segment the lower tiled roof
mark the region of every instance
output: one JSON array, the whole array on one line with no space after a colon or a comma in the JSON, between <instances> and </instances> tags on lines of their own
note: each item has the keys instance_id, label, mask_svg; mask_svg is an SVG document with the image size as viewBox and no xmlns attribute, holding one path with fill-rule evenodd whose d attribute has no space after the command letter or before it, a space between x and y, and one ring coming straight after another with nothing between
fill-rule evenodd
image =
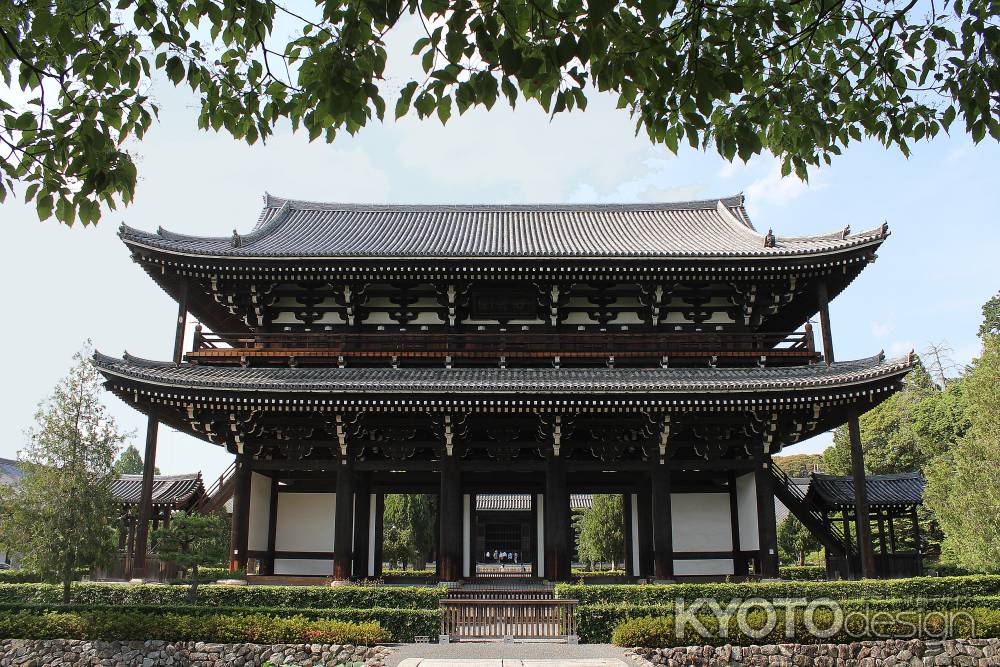
<instances>
[{"instance_id":1,"label":"lower tiled roof","mask_svg":"<svg viewBox=\"0 0 1000 667\"><path fill-rule=\"evenodd\" d=\"M391 394L407 393L492 394L515 393L705 393L802 389L844 386L907 373L913 363L910 357L887 360L881 355L858 360L790 367L762 368L511 368L306 368L240 368L151 361L127 355L120 359L96 353L93 359L103 375L170 387L273 392Z\"/></svg>"},{"instance_id":2,"label":"lower tiled roof","mask_svg":"<svg viewBox=\"0 0 1000 667\"><path fill-rule=\"evenodd\" d=\"M169 476L163 475L154 476L152 500L154 505L160 506L183 507L194 498L205 493L205 491L200 472L196 473ZM119 503L128 505L140 503L142 484L142 475L125 474L121 476L112 484L112 493L115 500Z\"/></svg>"},{"instance_id":3,"label":"lower tiled roof","mask_svg":"<svg viewBox=\"0 0 1000 667\"><path fill-rule=\"evenodd\" d=\"M925 480L919 472L911 472L883 475L866 475L866 485L869 507L900 505L918 505L922 503ZM855 502L855 489L852 477L812 473L808 495L814 499L830 507L853 506Z\"/></svg>"}]
</instances>

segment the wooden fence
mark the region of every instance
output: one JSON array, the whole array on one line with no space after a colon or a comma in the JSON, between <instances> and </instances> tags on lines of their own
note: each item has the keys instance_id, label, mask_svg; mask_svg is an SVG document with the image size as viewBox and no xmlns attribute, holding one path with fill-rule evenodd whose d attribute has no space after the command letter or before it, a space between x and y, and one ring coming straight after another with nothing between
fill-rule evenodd
<instances>
[{"instance_id":1,"label":"wooden fence","mask_svg":"<svg viewBox=\"0 0 1000 667\"><path fill-rule=\"evenodd\" d=\"M551 640L562 639L573 643L577 642L576 616L577 600L458 600L450 599L441 601L442 617L440 638L442 642L452 641L494 639Z\"/></svg>"}]
</instances>

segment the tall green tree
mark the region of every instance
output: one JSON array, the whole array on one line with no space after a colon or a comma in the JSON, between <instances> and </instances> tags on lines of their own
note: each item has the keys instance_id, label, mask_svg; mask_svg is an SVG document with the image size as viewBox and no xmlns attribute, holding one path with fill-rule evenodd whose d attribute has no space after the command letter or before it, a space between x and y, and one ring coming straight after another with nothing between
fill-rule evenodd
<instances>
[{"instance_id":1,"label":"tall green tree","mask_svg":"<svg viewBox=\"0 0 1000 667\"><path fill-rule=\"evenodd\" d=\"M188 592L188 600L193 603L197 601L197 590L199 582L199 567L203 565L213 565L224 557L228 550L220 544L218 537L222 529L222 522L219 516L181 513L172 515L170 525L154 531L153 538L160 558L182 569L191 571L191 582Z\"/></svg>"},{"instance_id":2,"label":"tall green tree","mask_svg":"<svg viewBox=\"0 0 1000 667\"><path fill-rule=\"evenodd\" d=\"M809 530L793 515L789 514L778 526L777 537L780 558L782 562L790 564L805 565L807 555L821 548L821 544Z\"/></svg>"},{"instance_id":3,"label":"tall green tree","mask_svg":"<svg viewBox=\"0 0 1000 667\"><path fill-rule=\"evenodd\" d=\"M601 562L609 562L613 570L624 559L623 498L620 494L594 494L592 508L583 512L578 524L578 554L581 559L590 563Z\"/></svg>"},{"instance_id":4,"label":"tall green tree","mask_svg":"<svg viewBox=\"0 0 1000 667\"><path fill-rule=\"evenodd\" d=\"M0 13L0 70L8 87L0 94L1 198L17 184L43 220L54 214L61 222L97 223L102 208L132 201L137 177L136 161L130 150L152 125L159 109L149 93L150 81L162 79L190 89L200 102L199 128L224 131L251 144L269 137L281 122L329 142L343 130L353 134L393 106L396 118L411 112L443 121L472 107L531 100L553 114L585 108L593 93L611 94L649 138L675 152L682 141L742 161L765 150L781 157L783 172L805 176L808 166L828 163L848 145L870 138L908 153L911 144L959 127L976 141L1000 137L1000 35L996 0L955 0L942 4L845 1L835 3L744 0L515 0L474 3L463 0L321 0L294 7L276 0L13 0ZM386 73L390 33L412 26L421 28L411 52L425 73L404 83Z\"/></svg>"},{"instance_id":5,"label":"tall green tree","mask_svg":"<svg viewBox=\"0 0 1000 667\"><path fill-rule=\"evenodd\" d=\"M68 375L59 382L50 397L40 404L20 461L25 474L5 502L9 513L3 527L5 544L17 544L26 566L39 571L45 579L63 583L63 603L70 601L71 583L78 568L105 563L114 550L114 535L111 518L114 510L111 488L115 476L113 465L118 449L126 438L101 402L102 388L100 377L91 360L89 344L76 354Z\"/></svg>"},{"instance_id":6,"label":"tall green tree","mask_svg":"<svg viewBox=\"0 0 1000 667\"><path fill-rule=\"evenodd\" d=\"M383 522L383 554L387 561L411 565L416 569L421 569L426 565L427 557L436 543L434 532L436 509L436 498L429 495L405 494L386 494L385 499Z\"/></svg>"},{"instance_id":7,"label":"tall green tree","mask_svg":"<svg viewBox=\"0 0 1000 667\"><path fill-rule=\"evenodd\" d=\"M1000 334L992 333L989 326L983 326L983 353L973 363L964 381L968 417L971 423L967 433L929 466L925 503L932 510L944 533L943 552L953 555L960 565L970 570L988 572L997 571L1000 563Z\"/></svg>"},{"instance_id":8,"label":"tall green tree","mask_svg":"<svg viewBox=\"0 0 1000 667\"><path fill-rule=\"evenodd\" d=\"M968 424L965 407L965 389L961 380L951 381L943 388L936 385L922 364L918 363L906 380L904 389L861 416L859 421L865 461L865 469L868 474L884 474L925 469L931 460L942 453L966 431ZM845 475L851 474L850 442L847 426L835 430L833 445L824 451L824 466L830 474Z\"/></svg>"},{"instance_id":9,"label":"tall green tree","mask_svg":"<svg viewBox=\"0 0 1000 667\"><path fill-rule=\"evenodd\" d=\"M988 336L995 336L1000 335L1000 290L999 292L986 302L982 308L983 320L979 330L979 336L984 339Z\"/></svg>"},{"instance_id":10,"label":"tall green tree","mask_svg":"<svg viewBox=\"0 0 1000 667\"><path fill-rule=\"evenodd\" d=\"M135 446L130 444L124 449L115 462L114 467L115 473L120 476L126 474L143 474L143 459L139 451ZM158 467L154 467L154 474L160 474Z\"/></svg>"}]
</instances>

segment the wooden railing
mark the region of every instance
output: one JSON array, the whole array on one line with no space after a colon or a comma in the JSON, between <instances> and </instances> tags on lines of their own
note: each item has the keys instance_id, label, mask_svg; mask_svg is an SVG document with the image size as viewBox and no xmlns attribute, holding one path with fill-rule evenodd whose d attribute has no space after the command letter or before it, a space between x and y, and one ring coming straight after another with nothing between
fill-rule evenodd
<instances>
[{"instance_id":1,"label":"wooden railing","mask_svg":"<svg viewBox=\"0 0 1000 667\"><path fill-rule=\"evenodd\" d=\"M235 460L214 482L207 490L204 496L198 500L193 509L197 512L207 514L211 513L219 509L229 498L232 495L234 483L234 475L236 468Z\"/></svg>"},{"instance_id":2,"label":"wooden railing","mask_svg":"<svg viewBox=\"0 0 1000 667\"><path fill-rule=\"evenodd\" d=\"M553 586L539 582L535 584L521 584L513 586L504 586L500 584L465 584L448 592L448 600L550 600L555 599Z\"/></svg>"},{"instance_id":3,"label":"wooden railing","mask_svg":"<svg viewBox=\"0 0 1000 667\"><path fill-rule=\"evenodd\" d=\"M441 631L441 641L460 641L464 639L561 639L571 642L577 641L576 614L577 600L443 600L440 604L442 612Z\"/></svg>"},{"instance_id":4,"label":"wooden railing","mask_svg":"<svg viewBox=\"0 0 1000 667\"><path fill-rule=\"evenodd\" d=\"M368 333L294 332L243 334L196 332L192 351L187 355L190 360L209 362L236 362L241 359L370 357L492 358L568 357L653 357L788 357L810 361L818 360L812 330L787 333L683 333L677 332L655 333L634 331L608 332L581 332L487 331L452 333L420 331L389 331Z\"/></svg>"}]
</instances>

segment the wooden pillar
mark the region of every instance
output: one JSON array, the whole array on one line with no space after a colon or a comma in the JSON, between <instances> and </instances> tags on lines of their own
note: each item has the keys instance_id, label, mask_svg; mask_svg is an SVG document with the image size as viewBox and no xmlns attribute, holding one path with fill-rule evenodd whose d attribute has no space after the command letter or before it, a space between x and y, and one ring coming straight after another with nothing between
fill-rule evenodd
<instances>
[{"instance_id":1,"label":"wooden pillar","mask_svg":"<svg viewBox=\"0 0 1000 667\"><path fill-rule=\"evenodd\" d=\"M277 476L271 478L270 483L270 487L267 542L267 553L262 572L267 575L275 575L276 533L279 496L279 482Z\"/></svg>"},{"instance_id":2,"label":"wooden pillar","mask_svg":"<svg viewBox=\"0 0 1000 667\"><path fill-rule=\"evenodd\" d=\"M731 535L734 569L734 575L748 575L747 561L742 555L742 548L740 538L739 507L738 500L738 492L735 471L729 471L728 484L731 525Z\"/></svg>"},{"instance_id":3,"label":"wooden pillar","mask_svg":"<svg viewBox=\"0 0 1000 667\"><path fill-rule=\"evenodd\" d=\"M131 577L142 578L146 573L146 560L149 524L152 514L152 492L158 434L158 421L154 415L148 415L144 456L143 477L140 497L135 547ZM175 331L173 361L179 364L183 354L184 329L187 316L187 283L183 282L178 295L178 312Z\"/></svg>"},{"instance_id":4,"label":"wooden pillar","mask_svg":"<svg viewBox=\"0 0 1000 667\"><path fill-rule=\"evenodd\" d=\"M824 359L827 364L831 364L835 361L832 338L829 310L829 298L827 284L825 279L820 279L817 285L817 292L820 320L821 321Z\"/></svg>"},{"instance_id":5,"label":"wooden pillar","mask_svg":"<svg viewBox=\"0 0 1000 667\"><path fill-rule=\"evenodd\" d=\"M890 552L894 554L897 552L897 545L895 529L894 518L892 511L887 513L888 529Z\"/></svg>"},{"instance_id":6,"label":"wooden pillar","mask_svg":"<svg viewBox=\"0 0 1000 667\"><path fill-rule=\"evenodd\" d=\"M917 507L914 505L911 510L911 514L913 537L917 562L918 575L923 575L923 567L921 546L920 527L918 518Z\"/></svg>"},{"instance_id":7,"label":"wooden pillar","mask_svg":"<svg viewBox=\"0 0 1000 667\"><path fill-rule=\"evenodd\" d=\"M670 580L674 577L673 562L672 523L671 484L671 471L666 463L657 459L653 462L650 472L650 485L653 555L653 575L656 580Z\"/></svg>"},{"instance_id":8,"label":"wooden pillar","mask_svg":"<svg viewBox=\"0 0 1000 667\"><path fill-rule=\"evenodd\" d=\"M439 576L442 581L459 581L462 576L463 503L461 481L461 472L456 451L451 454L445 454L441 456L440 489L438 506L439 528L438 562Z\"/></svg>"},{"instance_id":9,"label":"wooden pillar","mask_svg":"<svg viewBox=\"0 0 1000 667\"><path fill-rule=\"evenodd\" d=\"M624 562L623 569L626 575L630 577L635 577L639 576L635 563L635 559L633 555L636 549L636 545L633 539L633 517L636 510L635 503L633 503L633 494L627 493L622 496L622 527L624 539L624 552L623 556Z\"/></svg>"},{"instance_id":10,"label":"wooden pillar","mask_svg":"<svg viewBox=\"0 0 1000 667\"><path fill-rule=\"evenodd\" d=\"M371 504L369 488L369 475L365 473L358 473L355 479L355 495L353 520L354 524L352 575L356 579L366 579L368 575L369 535L369 527Z\"/></svg>"},{"instance_id":11,"label":"wooden pillar","mask_svg":"<svg viewBox=\"0 0 1000 667\"><path fill-rule=\"evenodd\" d=\"M544 500L545 574L546 578L555 581L568 581L571 576L571 567L572 551L568 534L571 529L568 487L565 458L550 451L547 459L545 496Z\"/></svg>"},{"instance_id":12,"label":"wooden pillar","mask_svg":"<svg viewBox=\"0 0 1000 667\"><path fill-rule=\"evenodd\" d=\"M248 555L249 520L251 478L252 470L250 457L243 454L237 454L235 463L231 544L231 554L230 567L231 571L243 570L247 567Z\"/></svg>"},{"instance_id":13,"label":"wooden pillar","mask_svg":"<svg viewBox=\"0 0 1000 667\"><path fill-rule=\"evenodd\" d=\"M384 558L383 554L384 522L384 494L379 492L376 496L375 521L374 533L375 543L373 569L370 576L377 579L382 577L382 565Z\"/></svg>"},{"instance_id":14,"label":"wooden pillar","mask_svg":"<svg viewBox=\"0 0 1000 667\"><path fill-rule=\"evenodd\" d=\"M337 468L336 487L336 498L334 536L334 559L333 576L334 580L345 581L350 579L353 558L352 543L354 535L354 492L355 482L354 477L353 462L345 458Z\"/></svg>"},{"instance_id":15,"label":"wooden pillar","mask_svg":"<svg viewBox=\"0 0 1000 667\"><path fill-rule=\"evenodd\" d=\"M640 475L637 497L638 503L637 507L638 521L639 576L648 578L654 575L653 568L653 558L651 500L651 483L647 475Z\"/></svg>"},{"instance_id":16,"label":"wooden pillar","mask_svg":"<svg viewBox=\"0 0 1000 667\"><path fill-rule=\"evenodd\" d=\"M852 478L855 491L855 520L857 535L857 542L861 564L861 577L866 578L876 577L873 547L870 531L869 510L867 495L867 489L858 413L856 408L852 407L848 409L848 421L851 449Z\"/></svg>"},{"instance_id":17,"label":"wooden pillar","mask_svg":"<svg viewBox=\"0 0 1000 667\"><path fill-rule=\"evenodd\" d=\"M770 466L773 465L770 456L763 455L758 458L758 464L755 470L755 479L757 510L760 574L762 578L777 578L779 574L779 561L777 543L776 518L774 505L773 478Z\"/></svg>"},{"instance_id":18,"label":"wooden pillar","mask_svg":"<svg viewBox=\"0 0 1000 667\"><path fill-rule=\"evenodd\" d=\"M132 579L135 549L135 516L130 512L128 517L126 526L127 534L127 544L124 562L123 577L126 579Z\"/></svg>"},{"instance_id":19,"label":"wooden pillar","mask_svg":"<svg viewBox=\"0 0 1000 667\"><path fill-rule=\"evenodd\" d=\"M160 580L166 580L172 578L175 573L173 565L168 563L161 559L160 558L159 567L159 576ZM163 508L162 527L165 531L170 528L171 509L170 505Z\"/></svg>"}]
</instances>

